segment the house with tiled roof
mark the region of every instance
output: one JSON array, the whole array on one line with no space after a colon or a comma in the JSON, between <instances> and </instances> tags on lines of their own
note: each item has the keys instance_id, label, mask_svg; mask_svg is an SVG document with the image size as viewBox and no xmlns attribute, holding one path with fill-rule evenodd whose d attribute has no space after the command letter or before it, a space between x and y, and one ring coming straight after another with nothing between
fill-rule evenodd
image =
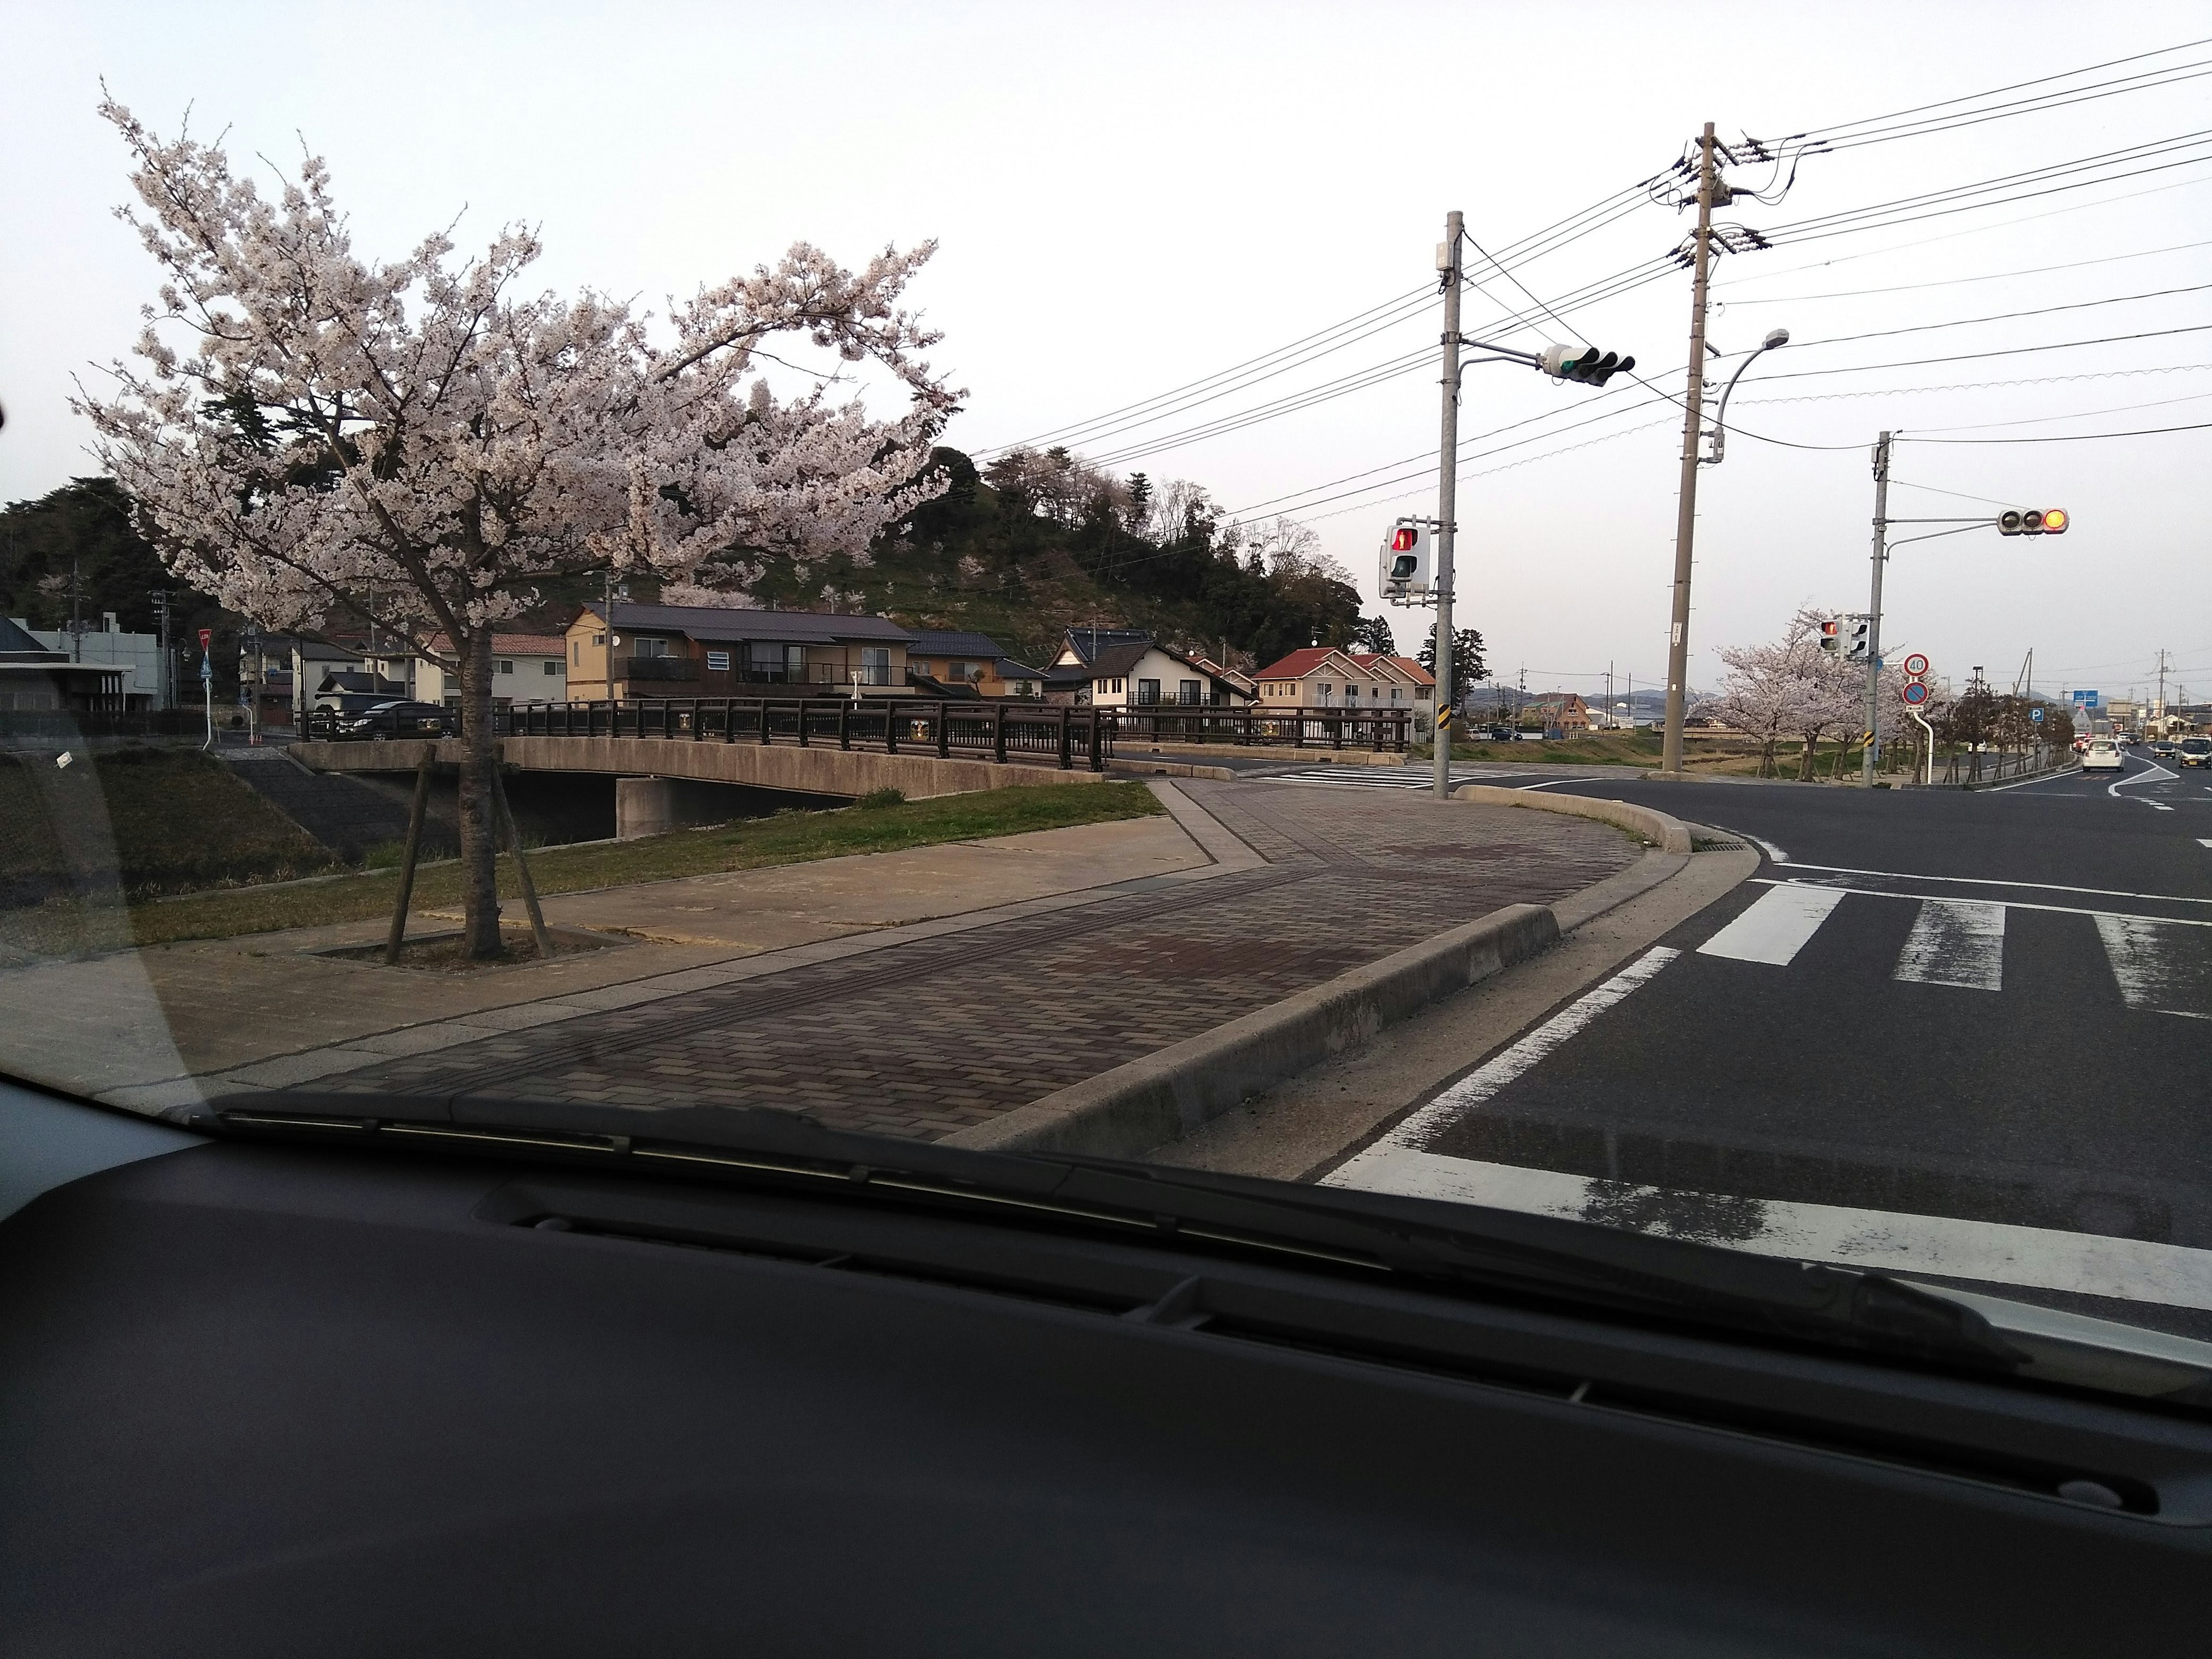
<instances>
[{"instance_id":1,"label":"house with tiled roof","mask_svg":"<svg viewBox=\"0 0 2212 1659\"><path fill-rule=\"evenodd\" d=\"M1162 706L1233 708L1249 706L1253 697L1228 672L1161 643L1143 629L1070 629L1046 677L1045 688L1053 699L1113 709L1134 709Z\"/></svg>"},{"instance_id":2,"label":"house with tiled roof","mask_svg":"<svg viewBox=\"0 0 2212 1659\"><path fill-rule=\"evenodd\" d=\"M1047 671L1020 663L989 636L975 631L917 629L907 647L909 678L924 677L942 685L965 688L969 692L986 697L1000 696L1037 697L1042 693Z\"/></svg>"},{"instance_id":3,"label":"house with tiled roof","mask_svg":"<svg viewBox=\"0 0 2212 1659\"><path fill-rule=\"evenodd\" d=\"M1259 702L1261 710L1304 708L1393 708L1427 714L1433 705L1434 678L1413 659L1393 655L1354 653L1332 647L1310 647L1294 651L1258 672Z\"/></svg>"},{"instance_id":4,"label":"house with tiled roof","mask_svg":"<svg viewBox=\"0 0 2212 1659\"><path fill-rule=\"evenodd\" d=\"M913 694L907 671L908 648L917 634L884 617L866 615L711 606L670 606L592 601L567 630L568 696L577 699L790 696L801 686L818 696L902 696Z\"/></svg>"}]
</instances>

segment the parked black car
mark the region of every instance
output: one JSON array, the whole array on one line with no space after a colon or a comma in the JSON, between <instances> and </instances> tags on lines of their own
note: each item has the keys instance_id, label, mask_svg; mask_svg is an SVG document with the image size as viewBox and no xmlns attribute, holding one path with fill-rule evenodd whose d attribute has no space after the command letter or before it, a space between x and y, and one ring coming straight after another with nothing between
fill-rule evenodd
<instances>
[{"instance_id":1,"label":"parked black car","mask_svg":"<svg viewBox=\"0 0 2212 1659\"><path fill-rule=\"evenodd\" d=\"M345 738L384 738L441 736L449 734L453 724L448 710L439 705L408 701L394 701L379 703L358 711L340 713L334 722L336 735Z\"/></svg>"}]
</instances>

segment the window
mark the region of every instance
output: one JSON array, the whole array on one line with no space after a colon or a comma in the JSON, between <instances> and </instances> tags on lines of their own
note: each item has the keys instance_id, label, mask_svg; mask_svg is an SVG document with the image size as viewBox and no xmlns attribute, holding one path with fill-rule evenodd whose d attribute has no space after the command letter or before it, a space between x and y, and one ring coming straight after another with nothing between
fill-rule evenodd
<instances>
[{"instance_id":1,"label":"window","mask_svg":"<svg viewBox=\"0 0 2212 1659\"><path fill-rule=\"evenodd\" d=\"M1157 704L1160 702L1161 683L1158 679L1139 678L1137 683L1137 699L1139 705Z\"/></svg>"},{"instance_id":2,"label":"window","mask_svg":"<svg viewBox=\"0 0 2212 1659\"><path fill-rule=\"evenodd\" d=\"M571 641L570 651L570 659L573 665L580 666L580 659L581 641Z\"/></svg>"},{"instance_id":3,"label":"window","mask_svg":"<svg viewBox=\"0 0 2212 1659\"><path fill-rule=\"evenodd\" d=\"M709 650L705 654L707 670L714 672L727 672L731 664L731 654L727 650L720 651Z\"/></svg>"},{"instance_id":4,"label":"window","mask_svg":"<svg viewBox=\"0 0 2212 1659\"><path fill-rule=\"evenodd\" d=\"M592 634L591 641L595 647L605 647L607 642L607 635L603 632Z\"/></svg>"},{"instance_id":5,"label":"window","mask_svg":"<svg viewBox=\"0 0 2212 1659\"><path fill-rule=\"evenodd\" d=\"M496 672L504 675L512 675L514 672L514 662L511 659L498 659L495 664Z\"/></svg>"},{"instance_id":6,"label":"window","mask_svg":"<svg viewBox=\"0 0 2212 1659\"><path fill-rule=\"evenodd\" d=\"M668 657L671 653L669 641L664 638L640 638L633 640L632 656L638 658L653 659Z\"/></svg>"},{"instance_id":7,"label":"window","mask_svg":"<svg viewBox=\"0 0 2212 1659\"><path fill-rule=\"evenodd\" d=\"M1202 683L1197 679L1184 679L1180 682L1180 701L1183 705L1196 706L1201 702Z\"/></svg>"},{"instance_id":8,"label":"window","mask_svg":"<svg viewBox=\"0 0 2212 1659\"><path fill-rule=\"evenodd\" d=\"M1390 700L1395 702L1402 700L1403 691L1402 687L1392 686L1390 693Z\"/></svg>"},{"instance_id":9,"label":"window","mask_svg":"<svg viewBox=\"0 0 2212 1659\"><path fill-rule=\"evenodd\" d=\"M890 683L890 653L888 647L864 647L861 650L861 684L888 686Z\"/></svg>"},{"instance_id":10,"label":"window","mask_svg":"<svg viewBox=\"0 0 2212 1659\"><path fill-rule=\"evenodd\" d=\"M561 665L556 659L549 659L544 660L542 666L543 674L547 677L556 677L561 672Z\"/></svg>"}]
</instances>

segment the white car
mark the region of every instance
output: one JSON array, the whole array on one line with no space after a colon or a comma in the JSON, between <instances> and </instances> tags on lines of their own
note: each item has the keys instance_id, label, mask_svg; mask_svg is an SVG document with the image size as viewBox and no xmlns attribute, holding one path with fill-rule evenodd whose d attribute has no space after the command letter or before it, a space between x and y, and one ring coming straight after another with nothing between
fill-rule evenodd
<instances>
[{"instance_id":1,"label":"white car","mask_svg":"<svg viewBox=\"0 0 2212 1659\"><path fill-rule=\"evenodd\" d=\"M2124 758L2118 744L2112 738L2100 737L2093 739L2082 753L2080 763L2082 771L2101 770L2124 771Z\"/></svg>"}]
</instances>

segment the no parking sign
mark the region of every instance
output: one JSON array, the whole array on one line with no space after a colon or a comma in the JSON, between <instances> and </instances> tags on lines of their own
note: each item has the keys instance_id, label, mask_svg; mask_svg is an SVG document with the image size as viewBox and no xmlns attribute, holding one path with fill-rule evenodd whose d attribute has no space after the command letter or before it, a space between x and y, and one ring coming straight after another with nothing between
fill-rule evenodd
<instances>
[{"instance_id":1,"label":"no parking sign","mask_svg":"<svg viewBox=\"0 0 2212 1659\"><path fill-rule=\"evenodd\" d=\"M1917 679L1905 684L1902 690L1903 701L1909 706L1917 707L1927 701L1929 690L1925 684Z\"/></svg>"}]
</instances>

